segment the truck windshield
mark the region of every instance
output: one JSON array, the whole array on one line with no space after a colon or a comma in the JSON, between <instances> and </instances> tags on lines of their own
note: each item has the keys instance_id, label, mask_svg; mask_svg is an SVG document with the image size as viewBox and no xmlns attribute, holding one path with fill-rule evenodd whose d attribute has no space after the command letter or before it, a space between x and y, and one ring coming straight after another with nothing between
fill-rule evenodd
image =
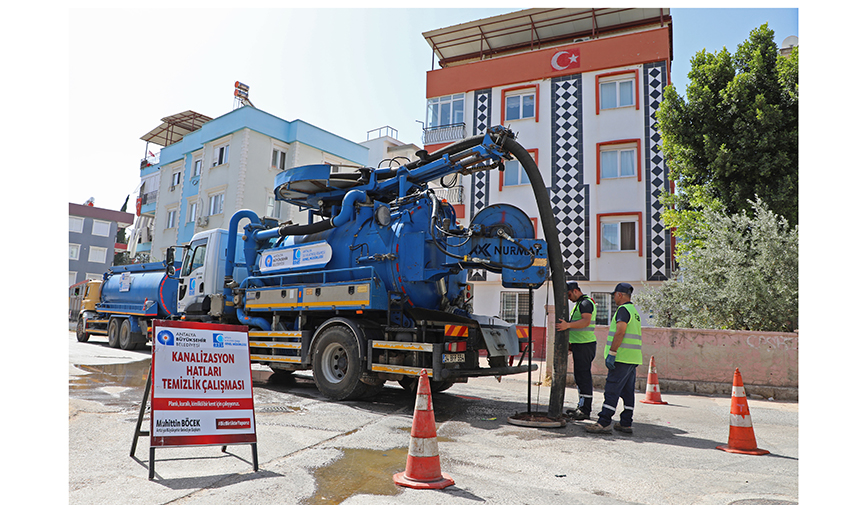
<instances>
[{"instance_id":1,"label":"truck windshield","mask_svg":"<svg viewBox=\"0 0 860 505\"><path fill-rule=\"evenodd\" d=\"M206 240L199 243L192 243L191 249L191 253L189 254L190 260L183 262L181 276L188 276L196 269L203 266L206 253Z\"/></svg>"}]
</instances>

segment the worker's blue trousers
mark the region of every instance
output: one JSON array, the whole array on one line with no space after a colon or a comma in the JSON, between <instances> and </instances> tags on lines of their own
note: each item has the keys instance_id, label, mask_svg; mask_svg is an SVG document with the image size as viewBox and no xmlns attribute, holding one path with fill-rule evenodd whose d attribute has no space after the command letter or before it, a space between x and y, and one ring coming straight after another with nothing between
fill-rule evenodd
<instances>
[{"instance_id":1,"label":"worker's blue trousers","mask_svg":"<svg viewBox=\"0 0 860 505\"><path fill-rule=\"evenodd\" d=\"M609 370L607 376L602 409L598 417L598 423L604 426L610 426L612 417L616 412L619 397L623 400L624 408L620 415L620 425L627 427L632 426L633 411L635 399L635 385L637 365L615 362L615 370Z\"/></svg>"}]
</instances>

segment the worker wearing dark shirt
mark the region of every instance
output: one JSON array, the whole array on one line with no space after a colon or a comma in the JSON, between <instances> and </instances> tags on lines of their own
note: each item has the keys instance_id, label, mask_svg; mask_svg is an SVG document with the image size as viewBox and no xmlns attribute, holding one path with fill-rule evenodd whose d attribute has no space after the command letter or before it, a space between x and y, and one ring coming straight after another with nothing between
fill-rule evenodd
<instances>
[{"instance_id":1,"label":"worker wearing dark shirt","mask_svg":"<svg viewBox=\"0 0 860 505\"><path fill-rule=\"evenodd\" d=\"M604 402L597 423L585 427L588 433L611 434L611 420L616 411L619 397L624 401L624 409L620 415L620 422L615 424L615 429L625 433L632 433L632 423L635 394L636 369L642 362L642 336L640 315L631 301L633 289L629 283L618 283L612 296L618 308L610 324L608 339L604 352L605 362L608 371L604 393Z\"/></svg>"},{"instance_id":2,"label":"worker wearing dark shirt","mask_svg":"<svg viewBox=\"0 0 860 505\"><path fill-rule=\"evenodd\" d=\"M567 295L569 300L574 303L568 323L560 318L556 324L556 331L568 331L569 347L573 360L574 378L579 394L578 407L566 412L567 416L575 420L589 419L592 407L593 391L593 383L591 371L591 366L596 354L595 315L595 304L593 300L582 292L577 282L568 282L567 287Z\"/></svg>"}]
</instances>

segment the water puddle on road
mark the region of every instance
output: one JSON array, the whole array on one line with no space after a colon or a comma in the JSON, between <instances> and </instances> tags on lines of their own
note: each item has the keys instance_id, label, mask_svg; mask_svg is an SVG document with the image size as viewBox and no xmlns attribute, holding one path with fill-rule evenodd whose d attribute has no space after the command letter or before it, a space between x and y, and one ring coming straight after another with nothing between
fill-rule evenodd
<instances>
[{"instance_id":1,"label":"water puddle on road","mask_svg":"<svg viewBox=\"0 0 860 505\"><path fill-rule=\"evenodd\" d=\"M394 474L405 470L407 459L407 447L403 447L384 451L361 449L341 449L343 456L329 465L314 470L315 481L318 486L315 494L303 502L306 505L339 504L354 495L361 494L386 495L397 495L400 490L393 480Z\"/></svg>"},{"instance_id":2,"label":"water puddle on road","mask_svg":"<svg viewBox=\"0 0 860 505\"><path fill-rule=\"evenodd\" d=\"M144 388L150 367L150 359L140 361L120 364L94 365L75 365L75 367L87 373L83 375L77 375L70 377L69 388L75 390L100 388L108 386L134 388Z\"/></svg>"},{"instance_id":3,"label":"water puddle on road","mask_svg":"<svg viewBox=\"0 0 860 505\"><path fill-rule=\"evenodd\" d=\"M136 402L140 402L148 373L149 373L151 359L119 364L93 365L74 365L86 374L69 376L69 393L79 398L97 401L105 404L122 405Z\"/></svg>"}]
</instances>

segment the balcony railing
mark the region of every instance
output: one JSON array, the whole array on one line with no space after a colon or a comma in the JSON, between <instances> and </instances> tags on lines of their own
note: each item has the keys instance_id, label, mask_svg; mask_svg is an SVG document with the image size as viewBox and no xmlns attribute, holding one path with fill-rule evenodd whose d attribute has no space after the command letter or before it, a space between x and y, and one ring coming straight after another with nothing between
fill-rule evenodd
<instances>
[{"instance_id":1,"label":"balcony railing","mask_svg":"<svg viewBox=\"0 0 860 505\"><path fill-rule=\"evenodd\" d=\"M465 123L458 123L425 128L423 131L423 143L426 145L458 141L466 138L466 127Z\"/></svg>"},{"instance_id":2,"label":"balcony railing","mask_svg":"<svg viewBox=\"0 0 860 505\"><path fill-rule=\"evenodd\" d=\"M437 198L446 200L450 203L455 205L463 203L463 198L464 190L463 186L456 186L449 188L434 187L433 190Z\"/></svg>"},{"instance_id":3,"label":"balcony railing","mask_svg":"<svg viewBox=\"0 0 860 505\"><path fill-rule=\"evenodd\" d=\"M148 203L155 203L157 198L158 190L146 193L145 193L141 195L141 205L145 205Z\"/></svg>"}]
</instances>

